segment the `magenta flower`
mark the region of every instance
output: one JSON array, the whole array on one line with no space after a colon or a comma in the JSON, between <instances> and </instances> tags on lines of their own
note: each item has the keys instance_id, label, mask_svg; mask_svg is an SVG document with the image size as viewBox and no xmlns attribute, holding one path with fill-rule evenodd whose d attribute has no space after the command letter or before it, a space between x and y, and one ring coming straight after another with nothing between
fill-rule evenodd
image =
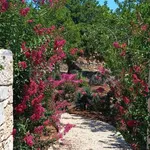
<instances>
[{"instance_id":1,"label":"magenta flower","mask_svg":"<svg viewBox=\"0 0 150 150\"><path fill-rule=\"evenodd\" d=\"M140 82L140 80L135 73L134 75L133 73L132 78L134 83L136 83Z\"/></svg>"},{"instance_id":2,"label":"magenta flower","mask_svg":"<svg viewBox=\"0 0 150 150\"><path fill-rule=\"evenodd\" d=\"M106 69L102 66L99 66L98 68L99 72L103 75L106 73Z\"/></svg>"},{"instance_id":3,"label":"magenta flower","mask_svg":"<svg viewBox=\"0 0 150 150\"><path fill-rule=\"evenodd\" d=\"M18 63L18 66L22 69L26 69L27 67L27 63L24 61L22 61Z\"/></svg>"},{"instance_id":4,"label":"magenta flower","mask_svg":"<svg viewBox=\"0 0 150 150\"><path fill-rule=\"evenodd\" d=\"M8 3L7 0L1 0L0 3L0 12L4 12L7 11L8 7Z\"/></svg>"},{"instance_id":5,"label":"magenta flower","mask_svg":"<svg viewBox=\"0 0 150 150\"><path fill-rule=\"evenodd\" d=\"M115 48L120 48L120 46L118 42L114 42L113 45Z\"/></svg>"},{"instance_id":6,"label":"magenta flower","mask_svg":"<svg viewBox=\"0 0 150 150\"><path fill-rule=\"evenodd\" d=\"M30 84L27 92L28 92L29 97L30 96L36 93L37 93L38 89L38 85L34 80L30 79Z\"/></svg>"},{"instance_id":7,"label":"magenta flower","mask_svg":"<svg viewBox=\"0 0 150 150\"><path fill-rule=\"evenodd\" d=\"M126 50L124 50L120 53L120 57L121 55L122 57L126 55Z\"/></svg>"},{"instance_id":8,"label":"magenta flower","mask_svg":"<svg viewBox=\"0 0 150 150\"><path fill-rule=\"evenodd\" d=\"M125 96L124 95L123 100L125 104L129 104L130 102L130 100Z\"/></svg>"},{"instance_id":9,"label":"magenta flower","mask_svg":"<svg viewBox=\"0 0 150 150\"><path fill-rule=\"evenodd\" d=\"M55 40L54 47L54 49L56 49L60 47L63 47L65 45L66 41L67 40L61 39L63 40Z\"/></svg>"},{"instance_id":10,"label":"magenta flower","mask_svg":"<svg viewBox=\"0 0 150 150\"><path fill-rule=\"evenodd\" d=\"M68 125L67 123L64 129L64 134L65 134L70 131L71 128L75 127L75 125L71 124L68 123Z\"/></svg>"},{"instance_id":11,"label":"magenta flower","mask_svg":"<svg viewBox=\"0 0 150 150\"><path fill-rule=\"evenodd\" d=\"M33 19L29 19L31 20L27 20L27 23L32 23L33 21Z\"/></svg>"},{"instance_id":12,"label":"magenta flower","mask_svg":"<svg viewBox=\"0 0 150 150\"><path fill-rule=\"evenodd\" d=\"M34 128L34 132L35 134L39 134L42 133L42 132L44 128L44 126L39 126Z\"/></svg>"},{"instance_id":13,"label":"magenta flower","mask_svg":"<svg viewBox=\"0 0 150 150\"><path fill-rule=\"evenodd\" d=\"M101 93L105 91L106 90L102 87L100 87L95 90L100 93Z\"/></svg>"},{"instance_id":14,"label":"magenta flower","mask_svg":"<svg viewBox=\"0 0 150 150\"><path fill-rule=\"evenodd\" d=\"M78 49L76 48L72 48L70 51L70 52L71 55L75 55L77 53Z\"/></svg>"},{"instance_id":15,"label":"magenta flower","mask_svg":"<svg viewBox=\"0 0 150 150\"><path fill-rule=\"evenodd\" d=\"M146 31L148 27L148 25L142 25L141 28L142 31Z\"/></svg>"},{"instance_id":16,"label":"magenta flower","mask_svg":"<svg viewBox=\"0 0 150 150\"><path fill-rule=\"evenodd\" d=\"M134 66L133 67L133 68L136 73L140 73L141 71L141 67L136 65Z\"/></svg>"},{"instance_id":17,"label":"magenta flower","mask_svg":"<svg viewBox=\"0 0 150 150\"><path fill-rule=\"evenodd\" d=\"M28 7L26 8L24 8L20 10L20 15L24 17L27 15L30 10L30 8Z\"/></svg>"},{"instance_id":18,"label":"magenta flower","mask_svg":"<svg viewBox=\"0 0 150 150\"><path fill-rule=\"evenodd\" d=\"M33 136L29 134L28 134L24 137L24 141L28 146L32 147L34 144L33 140Z\"/></svg>"},{"instance_id":19,"label":"magenta flower","mask_svg":"<svg viewBox=\"0 0 150 150\"><path fill-rule=\"evenodd\" d=\"M24 5L25 1L25 0L21 0L21 1Z\"/></svg>"},{"instance_id":20,"label":"magenta flower","mask_svg":"<svg viewBox=\"0 0 150 150\"><path fill-rule=\"evenodd\" d=\"M29 118L33 121L36 121L40 119L42 117L43 117L45 110L44 106L43 108L41 104L36 104L34 107L34 111L32 112L34 112L32 116Z\"/></svg>"},{"instance_id":21,"label":"magenta flower","mask_svg":"<svg viewBox=\"0 0 150 150\"><path fill-rule=\"evenodd\" d=\"M21 113L25 112L24 111L27 107L25 103L22 103L20 104L16 107L15 108L16 112L21 114Z\"/></svg>"},{"instance_id":22,"label":"magenta flower","mask_svg":"<svg viewBox=\"0 0 150 150\"><path fill-rule=\"evenodd\" d=\"M76 78L76 74L65 74L65 73L61 75L61 79L68 80L74 80Z\"/></svg>"},{"instance_id":23,"label":"magenta flower","mask_svg":"<svg viewBox=\"0 0 150 150\"><path fill-rule=\"evenodd\" d=\"M130 127L135 127L137 125L137 121L135 120L129 120L128 122L127 120L127 125Z\"/></svg>"},{"instance_id":24,"label":"magenta flower","mask_svg":"<svg viewBox=\"0 0 150 150\"><path fill-rule=\"evenodd\" d=\"M12 132L13 138L16 134L17 130L14 128Z\"/></svg>"}]
</instances>

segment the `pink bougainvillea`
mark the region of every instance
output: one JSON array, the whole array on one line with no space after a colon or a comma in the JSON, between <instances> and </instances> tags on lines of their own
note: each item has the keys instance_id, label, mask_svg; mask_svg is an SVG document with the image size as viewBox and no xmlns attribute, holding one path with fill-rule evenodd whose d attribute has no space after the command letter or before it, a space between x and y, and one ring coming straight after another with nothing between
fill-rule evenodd
<instances>
[{"instance_id":1,"label":"pink bougainvillea","mask_svg":"<svg viewBox=\"0 0 150 150\"><path fill-rule=\"evenodd\" d=\"M0 12L6 12L8 8L8 4L7 0L0 0Z\"/></svg>"},{"instance_id":2,"label":"pink bougainvillea","mask_svg":"<svg viewBox=\"0 0 150 150\"><path fill-rule=\"evenodd\" d=\"M27 63L24 61L22 61L18 63L18 66L22 69L26 69L27 67Z\"/></svg>"},{"instance_id":3,"label":"pink bougainvillea","mask_svg":"<svg viewBox=\"0 0 150 150\"><path fill-rule=\"evenodd\" d=\"M25 8L22 8L20 11L20 15L25 17L28 13L29 13L30 9L29 7Z\"/></svg>"},{"instance_id":4,"label":"pink bougainvillea","mask_svg":"<svg viewBox=\"0 0 150 150\"><path fill-rule=\"evenodd\" d=\"M32 147L34 145L33 136L31 134L27 134L24 138L24 142L29 146Z\"/></svg>"},{"instance_id":5,"label":"pink bougainvillea","mask_svg":"<svg viewBox=\"0 0 150 150\"><path fill-rule=\"evenodd\" d=\"M115 48L120 48L120 46L119 42L114 42L113 45Z\"/></svg>"}]
</instances>

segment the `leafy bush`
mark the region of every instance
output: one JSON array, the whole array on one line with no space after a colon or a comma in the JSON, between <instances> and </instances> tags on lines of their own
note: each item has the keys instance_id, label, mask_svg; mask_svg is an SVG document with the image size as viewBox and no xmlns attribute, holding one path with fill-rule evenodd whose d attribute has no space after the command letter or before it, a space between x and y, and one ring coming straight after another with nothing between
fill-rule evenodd
<instances>
[{"instance_id":1,"label":"leafy bush","mask_svg":"<svg viewBox=\"0 0 150 150\"><path fill-rule=\"evenodd\" d=\"M132 12L133 18L127 18L127 14L123 11L121 15L124 17L124 21L130 21L128 33L130 34L128 38L125 42L118 41L114 42L108 52L105 57L106 66L110 68L118 80L115 87L111 85L111 88L114 94L113 99L115 103L113 108L117 110L116 121L118 125L118 128L122 133L126 139L131 145L135 149L146 149L146 143L147 131L150 119L147 107L147 100L149 96L148 81L148 72L150 56L149 49L149 34L148 36L149 30L149 26L147 25L147 21L143 12L144 8L150 5L148 3L144 3L135 7L134 7ZM137 21L134 20L136 17Z\"/></svg>"},{"instance_id":2,"label":"leafy bush","mask_svg":"<svg viewBox=\"0 0 150 150\"><path fill-rule=\"evenodd\" d=\"M67 101L56 101L56 90L60 84L66 82L62 78L59 82L55 77L58 73L57 68L62 61L66 58L66 54L63 49L66 42L61 36L60 31L55 26L48 22L45 25L43 18L46 18L49 13L48 12L60 7L63 3L63 1L58 3L54 1L42 3L39 1L35 1L31 3L27 3L23 0L21 1L15 0L7 2L8 1L4 0L0 2L0 19L2 23L0 25L0 47L5 48L12 50L14 57L14 86L13 84L14 92L14 129L12 133L14 137L14 150L44 149L52 142L60 138L70 130L74 126L69 124L62 126L59 121L61 113L65 111L63 110L69 105ZM52 135L52 133L49 133L47 126L51 126L51 125L55 127L57 131L57 135ZM41 137L46 134L48 137L45 141ZM63 132L59 132L64 128Z\"/></svg>"}]
</instances>

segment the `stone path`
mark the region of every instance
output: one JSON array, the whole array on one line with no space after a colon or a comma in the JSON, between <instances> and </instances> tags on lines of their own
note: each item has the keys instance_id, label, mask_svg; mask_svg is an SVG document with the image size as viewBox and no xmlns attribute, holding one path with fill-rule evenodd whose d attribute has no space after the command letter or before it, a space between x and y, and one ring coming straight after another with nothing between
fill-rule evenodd
<instances>
[{"instance_id":1,"label":"stone path","mask_svg":"<svg viewBox=\"0 0 150 150\"><path fill-rule=\"evenodd\" d=\"M61 121L63 124L68 123L77 125L68 132L64 137L65 138L61 141L59 146L48 149L50 150L131 150L131 149L121 136L118 136L119 133L116 134L115 129L114 127L104 122L96 120L85 119L85 118L72 114L64 113L62 116Z\"/></svg>"}]
</instances>

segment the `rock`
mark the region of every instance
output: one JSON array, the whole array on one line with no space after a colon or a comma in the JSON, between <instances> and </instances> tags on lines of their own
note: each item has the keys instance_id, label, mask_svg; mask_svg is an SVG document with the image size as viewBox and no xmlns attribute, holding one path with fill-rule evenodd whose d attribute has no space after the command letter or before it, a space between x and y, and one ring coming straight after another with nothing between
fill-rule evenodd
<instances>
[{"instance_id":1,"label":"rock","mask_svg":"<svg viewBox=\"0 0 150 150\"><path fill-rule=\"evenodd\" d=\"M13 71L13 65L12 52L8 50L1 49L0 52L0 65L2 66L2 70L0 72L0 85L5 85L12 84L13 82L13 77L12 79Z\"/></svg>"}]
</instances>

